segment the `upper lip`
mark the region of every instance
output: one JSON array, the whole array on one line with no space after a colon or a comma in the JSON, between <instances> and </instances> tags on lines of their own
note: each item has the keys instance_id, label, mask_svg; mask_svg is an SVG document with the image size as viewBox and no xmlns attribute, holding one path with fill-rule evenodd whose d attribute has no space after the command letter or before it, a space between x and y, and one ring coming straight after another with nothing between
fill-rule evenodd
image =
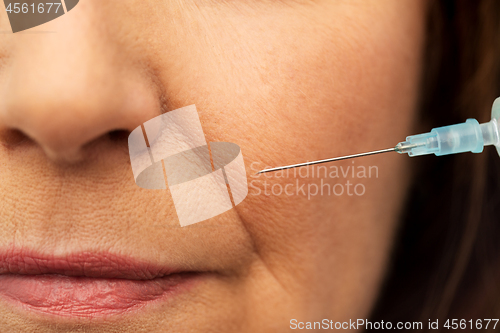
<instances>
[{"instance_id":1,"label":"upper lip","mask_svg":"<svg viewBox=\"0 0 500 333\"><path fill-rule=\"evenodd\" d=\"M149 280L166 276L175 273L179 273L179 269L155 265L151 263L120 255L107 252L95 252L87 251L74 253L58 256L39 253L32 250L22 249L15 249L17 250L0 251L0 274L13 274L30 275L53 274L79 277L106 278L116 278L134 280Z\"/></svg>"}]
</instances>

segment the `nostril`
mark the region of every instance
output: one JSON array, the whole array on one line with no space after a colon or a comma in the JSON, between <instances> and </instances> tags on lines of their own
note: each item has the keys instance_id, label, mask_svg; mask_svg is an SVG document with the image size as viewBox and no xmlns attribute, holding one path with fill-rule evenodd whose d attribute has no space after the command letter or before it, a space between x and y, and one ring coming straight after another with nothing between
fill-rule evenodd
<instances>
[{"instance_id":1,"label":"nostril","mask_svg":"<svg viewBox=\"0 0 500 333\"><path fill-rule=\"evenodd\" d=\"M110 131L108 134L109 139L114 142L127 140L129 135L130 135L130 131L124 130L112 130L114 131Z\"/></svg>"},{"instance_id":2,"label":"nostril","mask_svg":"<svg viewBox=\"0 0 500 333\"><path fill-rule=\"evenodd\" d=\"M21 144L31 142L32 140L26 135L21 131L16 129L8 129L0 131L0 143L4 146L8 148L17 146Z\"/></svg>"}]
</instances>

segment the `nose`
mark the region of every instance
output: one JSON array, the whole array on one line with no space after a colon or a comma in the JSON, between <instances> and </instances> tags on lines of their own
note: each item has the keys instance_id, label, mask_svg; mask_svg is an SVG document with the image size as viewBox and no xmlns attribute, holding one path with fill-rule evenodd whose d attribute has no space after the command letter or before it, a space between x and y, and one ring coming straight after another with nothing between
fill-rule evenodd
<instances>
[{"instance_id":1,"label":"nose","mask_svg":"<svg viewBox=\"0 0 500 333\"><path fill-rule=\"evenodd\" d=\"M14 35L10 49L9 62L1 73L0 82L0 131L21 133L28 137L45 152L46 156L54 161L75 163L83 159L92 142L107 137L107 134L118 130L131 131L145 121L154 117L160 113L158 90L140 65L139 55L125 52L106 33L77 22L85 21L74 16L71 20L65 17L55 20L51 27L56 33ZM86 15L85 10L81 10L78 15Z\"/></svg>"}]
</instances>

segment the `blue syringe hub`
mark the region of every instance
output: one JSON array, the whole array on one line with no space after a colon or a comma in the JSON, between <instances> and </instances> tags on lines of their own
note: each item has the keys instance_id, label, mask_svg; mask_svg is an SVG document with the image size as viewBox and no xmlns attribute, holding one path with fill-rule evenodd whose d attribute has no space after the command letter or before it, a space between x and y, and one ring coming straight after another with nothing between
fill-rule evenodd
<instances>
[{"instance_id":1,"label":"blue syringe hub","mask_svg":"<svg viewBox=\"0 0 500 333\"><path fill-rule=\"evenodd\" d=\"M432 129L429 133L420 134L407 137L405 142L401 142L396 145L395 150L399 153L408 153L409 156L417 156L429 154L434 154L438 156L467 152L482 153L484 146L491 145L495 145L500 155L500 132L499 128L500 106L500 98L497 98L493 104L492 111L492 121L481 124L475 119L469 119L464 123L440 127Z\"/></svg>"}]
</instances>

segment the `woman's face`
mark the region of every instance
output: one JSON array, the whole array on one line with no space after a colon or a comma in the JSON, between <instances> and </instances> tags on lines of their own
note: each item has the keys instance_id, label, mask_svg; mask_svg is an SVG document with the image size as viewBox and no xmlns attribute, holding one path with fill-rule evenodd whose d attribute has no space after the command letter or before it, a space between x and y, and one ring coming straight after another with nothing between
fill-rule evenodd
<instances>
[{"instance_id":1,"label":"woman's face","mask_svg":"<svg viewBox=\"0 0 500 333\"><path fill-rule=\"evenodd\" d=\"M270 332L287 331L295 322L367 318L379 291L406 187L407 159L396 154L379 155L285 173L254 175L259 169L391 147L410 133L417 101L425 11L423 1L260 0L248 1L185 0L113 1L85 0L63 17L22 33L0 33L0 281L0 327L9 332L52 332L80 330L102 332ZM128 154L127 133L153 117L190 104L196 105L207 141L228 141L240 145L245 162L249 186L248 197L234 209L208 220L181 228L169 190L144 190L135 184ZM7 15L1 8L0 31L10 31ZM184 273L161 277L150 273L154 271ZM89 270L91 277L77 282L68 275L86 276Z\"/></svg>"}]
</instances>

